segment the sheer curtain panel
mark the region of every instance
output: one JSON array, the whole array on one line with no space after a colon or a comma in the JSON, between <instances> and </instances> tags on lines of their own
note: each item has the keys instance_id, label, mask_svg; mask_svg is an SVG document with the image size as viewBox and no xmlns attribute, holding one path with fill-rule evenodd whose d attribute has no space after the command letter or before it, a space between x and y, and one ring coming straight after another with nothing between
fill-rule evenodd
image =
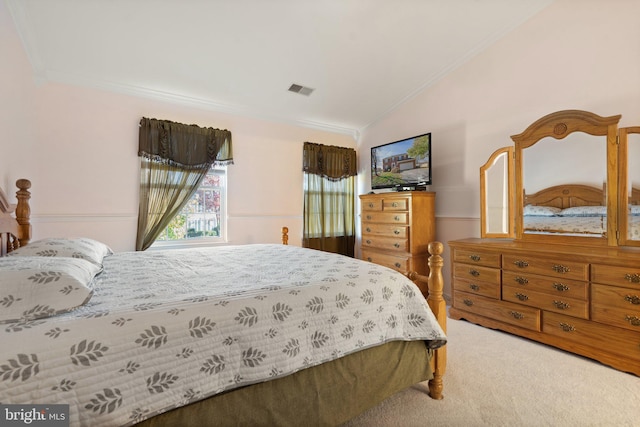
<instances>
[{"instance_id":1,"label":"sheer curtain panel","mask_svg":"<svg viewBox=\"0 0 640 427\"><path fill-rule=\"evenodd\" d=\"M151 245L198 188L210 168L215 164L233 164L231 131L188 125L165 120L141 118L139 132L139 154L141 165L141 172L136 250L145 250Z\"/></svg>"}]
</instances>

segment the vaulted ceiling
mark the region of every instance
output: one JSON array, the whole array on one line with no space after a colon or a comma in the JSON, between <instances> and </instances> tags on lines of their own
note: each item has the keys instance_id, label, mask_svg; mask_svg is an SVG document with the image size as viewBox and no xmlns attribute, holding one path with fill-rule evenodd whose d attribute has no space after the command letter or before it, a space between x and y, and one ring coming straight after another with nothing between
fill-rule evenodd
<instances>
[{"instance_id":1,"label":"vaulted ceiling","mask_svg":"<svg viewBox=\"0 0 640 427\"><path fill-rule=\"evenodd\" d=\"M36 79L91 87L195 105L208 109L280 121L354 135L437 81L547 6L552 0L187 0L5 0L33 67ZM288 91L292 83L312 90L309 95Z\"/></svg>"}]
</instances>

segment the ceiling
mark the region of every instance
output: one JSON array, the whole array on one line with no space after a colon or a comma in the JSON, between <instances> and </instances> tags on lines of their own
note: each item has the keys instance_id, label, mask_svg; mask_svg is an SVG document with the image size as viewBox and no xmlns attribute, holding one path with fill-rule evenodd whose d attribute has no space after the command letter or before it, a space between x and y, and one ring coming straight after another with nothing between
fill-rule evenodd
<instances>
[{"instance_id":1,"label":"ceiling","mask_svg":"<svg viewBox=\"0 0 640 427\"><path fill-rule=\"evenodd\" d=\"M361 131L490 45L549 4L551 0L169 0L5 0L38 80L88 86L118 92L194 105L208 109L284 122L358 136ZM287 91L293 83L313 89L309 96Z\"/></svg>"}]
</instances>

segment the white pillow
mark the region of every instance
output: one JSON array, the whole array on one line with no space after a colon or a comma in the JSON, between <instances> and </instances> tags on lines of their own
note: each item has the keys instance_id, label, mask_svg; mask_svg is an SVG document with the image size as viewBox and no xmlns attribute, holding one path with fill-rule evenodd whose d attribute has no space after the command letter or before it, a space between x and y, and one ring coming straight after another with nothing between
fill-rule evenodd
<instances>
[{"instance_id":1,"label":"white pillow","mask_svg":"<svg viewBox=\"0 0 640 427\"><path fill-rule=\"evenodd\" d=\"M88 238L48 238L31 242L27 245L11 252L8 256L30 256L53 257L67 257L83 259L91 262L97 265L101 266L104 257L112 254L114 252L106 245L98 241Z\"/></svg>"},{"instance_id":2,"label":"white pillow","mask_svg":"<svg viewBox=\"0 0 640 427\"><path fill-rule=\"evenodd\" d=\"M6 323L30 320L52 316L72 310L88 302L93 293L93 278L101 271L101 267L93 263L80 259L66 257L60 258L54 258L38 256L34 257L0 257L0 323Z\"/></svg>"},{"instance_id":3,"label":"white pillow","mask_svg":"<svg viewBox=\"0 0 640 427\"><path fill-rule=\"evenodd\" d=\"M524 216L554 216L558 215L561 211L561 209L556 207L545 206L531 205L525 205L523 212Z\"/></svg>"},{"instance_id":4,"label":"white pillow","mask_svg":"<svg viewBox=\"0 0 640 427\"><path fill-rule=\"evenodd\" d=\"M607 215L607 210L606 206L580 206L578 207L572 207L563 209L560 214L562 216L586 217L593 216L600 216Z\"/></svg>"}]
</instances>

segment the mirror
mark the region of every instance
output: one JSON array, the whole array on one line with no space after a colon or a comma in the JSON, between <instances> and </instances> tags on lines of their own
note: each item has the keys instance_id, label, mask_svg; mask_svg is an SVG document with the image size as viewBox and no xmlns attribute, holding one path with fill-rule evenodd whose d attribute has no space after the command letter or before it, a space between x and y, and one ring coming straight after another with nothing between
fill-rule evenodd
<instances>
[{"instance_id":1,"label":"mirror","mask_svg":"<svg viewBox=\"0 0 640 427\"><path fill-rule=\"evenodd\" d=\"M481 199L481 237L485 238L498 237L513 237L515 232L513 222L513 167L513 147L504 147L494 152L489 159L480 169Z\"/></svg>"},{"instance_id":2,"label":"mirror","mask_svg":"<svg viewBox=\"0 0 640 427\"><path fill-rule=\"evenodd\" d=\"M617 244L618 218L616 213L618 176L616 167L607 167L617 164L617 125L621 116L602 117L589 112L577 110L566 110L547 115L530 125L523 133L512 136L515 146L515 222L517 239L534 240L547 240L553 238L554 242L583 243L587 237L592 244Z\"/></svg>"},{"instance_id":3,"label":"mirror","mask_svg":"<svg viewBox=\"0 0 640 427\"><path fill-rule=\"evenodd\" d=\"M607 146L605 138L580 132L574 132L559 140L552 137L543 138L522 151L522 170L524 198L523 233L570 235L595 238L607 237L607 217L605 193L607 177ZM561 193L559 197L552 191L558 187ZM594 206L593 209L577 209L582 206ZM554 207L558 209L543 210L542 207Z\"/></svg>"},{"instance_id":4,"label":"mirror","mask_svg":"<svg viewBox=\"0 0 640 427\"><path fill-rule=\"evenodd\" d=\"M619 129L620 149L620 201L619 205L620 219L620 244L634 246L640 246L640 127L631 127Z\"/></svg>"}]
</instances>

